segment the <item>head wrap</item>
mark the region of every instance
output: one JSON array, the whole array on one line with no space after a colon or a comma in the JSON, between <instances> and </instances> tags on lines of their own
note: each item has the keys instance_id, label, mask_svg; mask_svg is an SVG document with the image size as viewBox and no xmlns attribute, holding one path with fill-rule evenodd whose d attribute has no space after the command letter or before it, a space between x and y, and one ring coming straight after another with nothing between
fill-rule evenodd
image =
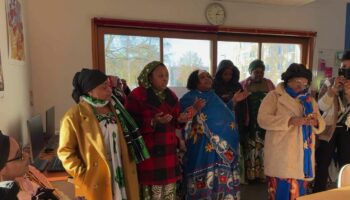
<instances>
[{"instance_id":1,"label":"head wrap","mask_svg":"<svg viewBox=\"0 0 350 200\"><path fill-rule=\"evenodd\" d=\"M260 68L264 70L265 70L265 65L263 61L258 59L255 60L250 63L250 64L248 69L250 74L253 73L251 72L258 68Z\"/></svg>"},{"instance_id":2,"label":"head wrap","mask_svg":"<svg viewBox=\"0 0 350 200\"><path fill-rule=\"evenodd\" d=\"M230 69L231 69L233 73L232 72L232 77L230 81L230 84L233 84L238 83L240 77L240 73L239 69L235 66L231 60L223 60L219 63L217 71L215 75L215 80L213 81L217 81L222 82L222 75L225 70L229 68Z\"/></svg>"},{"instance_id":3,"label":"head wrap","mask_svg":"<svg viewBox=\"0 0 350 200\"><path fill-rule=\"evenodd\" d=\"M231 60L223 60L218 64L218 69L215 76L213 88L214 88L216 94L226 102L232 98L235 92L242 89L242 87L240 83L239 82L240 73L239 69L235 66ZM232 71L232 75L231 79L227 82L222 79L223 74L226 69L231 69ZM224 95L231 95L223 99L222 96Z\"/></svg>"},{"instance_id":4,"label":"head wrap","mask_svg":"<svg viewBox=\"0 0 350 200\"><path fill-rule=\"evenodd\" d=\"M78 103L80 99L80 96L85 95L90 91L107 80L107 76L105 74L98 70L94 69L87 69L85 68L81 70L82 71L76 73L73 79L73 83L72 83L74 88L72 94L72 98L76 101L74 102Z\"/></svg>"},{"instance_id":5,"label":"head wrap","mask_svg":"<svg viewBox=\"0 0 350 200\"><path fill-rule=\"evenodd\" d=\"M149 76L153 71L156 67L161 66L159 65L165 66L164 64L158 61L152 61L145 66L141 72L138 77L138 81L139 85L144 87L145 88L150 88L151 86L151 84L149 80Z\"/></svg>"},{"instance_id":6,"label":"head wrap","mask_svg":"<svg viewBox=\"0 0 350 200\"><path fill-rule=\"evenodd\" d=\"M309 84L311 83L312 79L312 72L306 68L307 67L302 64L292 63L287 69L283 74L282 72L281 79L286 83L292 78L298 77L302 77L307 79Z\"/></svg>"},{"instance_id":7,"label":"head wrap","mask_svg":"<svg viewBox=\"0 0 350 200\"><path fill-rule=\"evenodd\" d=\"M4 136L0 130L0 170L2 170L5 166L7 162L9 154L10 148L10 144L9 137L5 135Z\"/></svg>"},{"instance_id":8,"label":"head wrap","mask_svg":"<svg viewBox=\"0 0 350 200\"><path fill-rule=\"evenodd\" d=\"M350 50L346 51L345 51L342 56L341 61L350 60Z\"/></svg>"}]
</instances>

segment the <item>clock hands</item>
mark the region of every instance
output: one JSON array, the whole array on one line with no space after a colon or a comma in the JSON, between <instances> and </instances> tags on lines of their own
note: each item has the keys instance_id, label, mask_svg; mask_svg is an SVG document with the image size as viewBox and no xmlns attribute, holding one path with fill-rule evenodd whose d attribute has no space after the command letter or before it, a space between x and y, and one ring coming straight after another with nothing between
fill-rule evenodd
<instances>
[{"instance_id":1,"label":"clock hands","mask_svg":"<svg viewBox=\"0 0 350 200\"><path fill-rule=\"evenodd\" d=\"M223 23L225 19L225 12L224 8L221 4L217 3L211 3L213 4L209 4L206 9L206 16L209 23L213 25L219 25L223 24Z\"/></svg>"},{"instance_id":2,"label":"clock hands","mask_svg":"<svg viewBox=\"0 0 350 200\"><path fill-rule=\"evenodd\" d=\"M224 14L222 10L216 12L216 16L221 15L223 15Z\"/></svg>"},{"instance_id":3,"label":"clock hands","mask_svg":"<svg viewBox=\"0 0 350 200\"><path fill-rule=\"evenodd\" d=\"M219 19L218 21L218 17L220 17L225 14L223 12L222 10L218 10L215 15L215 20L218 24L220 20L221 21L223 20L219 18Z\"/></svg>"}]
</instances>

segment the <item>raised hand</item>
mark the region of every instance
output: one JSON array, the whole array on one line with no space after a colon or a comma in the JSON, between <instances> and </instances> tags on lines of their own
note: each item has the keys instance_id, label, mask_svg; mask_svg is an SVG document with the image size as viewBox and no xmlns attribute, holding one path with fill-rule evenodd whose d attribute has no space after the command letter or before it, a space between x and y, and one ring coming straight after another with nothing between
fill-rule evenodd
<instances>
[{"instance_id":1,"label":"raised hand","mask_svg":"<svg viewBox=\"0 0 350 200\"><path fill-rule=\"evenodd\" d=\"M193 109L194 107L195 111L199 111L200 110L205 106L206 102L204 99L198 98L197 98L194 103L193 105Z\"/></svg>"},{"instance_id":2,"label":"raised hand","mask_svg":"<svg viewBox=\"0 0 350 200\"><path fill-rule=\"evenodd\" d=\"M333 94L337 94L343 87L343 86L346 81L345 77L343 76L339 76L335 79L334 83L331 88L330 88L333 93Z\"/></svg>"},{"instance_id":3,"label":"raised hand","mask_svg":"<svg viewBox=\"0 0 350 200\"><path fill-rule=\"evenodd\" d=\"M237 91L234 95L233 98L232 98L235 103L236 101L236 103L241 101L247 98L250 94L251 93L246 90L242 91L243 90L241 90Z\"/></svg>"}]
</instances>

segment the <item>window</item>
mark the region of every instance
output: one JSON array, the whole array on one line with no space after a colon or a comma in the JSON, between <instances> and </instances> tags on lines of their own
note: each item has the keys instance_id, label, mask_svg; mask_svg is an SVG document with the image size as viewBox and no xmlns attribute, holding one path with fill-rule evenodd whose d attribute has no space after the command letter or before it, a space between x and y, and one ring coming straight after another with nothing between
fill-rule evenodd
<instances>
[{"instance_id":1,"label":"window","mask_svg":"<svg viewBox=\"0 0 350 200\"><path fill-rule=\"evenodd\" d=\"M144 65L153 60L158 60L164 63L168 68L170 77L169 80L169 86L182 87L186 85L188 76L194 69L202 69L207 70L214 76L218 63L224 59L230 59L239 69L241 73L241 80L249 76L248 67L250 62L259 58L265 62L266 66L265 76L271 79L275 83L279 83L281 73L293 62L301 63L311 67L313 43L316 34L313 32L308 32L277 30L246 29L198 25L175 24L152 22L147 22L107 19L93 18L92 38L93 48L93 62L95 67L105 72L109 75L116 75L126 79L131 87L137 87L137 77Z\"/></svg>"},{"instance_id":2,"label":"window","mask_svg":"<svg viewBox=\"0 0 350 200\"><path fill-rule=\"evenodd\" d=\"M277 70L283 70L283 68L281 62L278 62L277 65Z\"/></svg>"},{"instance_id":3,"label":"window","mask_svg":"<svg viewBox=\"0 0 350 200\"><path fill-rule=\"evenodd\" d=\"M217 64L219 64L221 60L227 59L231 60L234 64L236 66L237 66L240 71L240 80L242 80L248 77L249 75L248 69L250 62L258 58L258 51L259 53L258 43L242 42L233 42L219 41L218 44L218 53L217 58L218 56Z\"/></svg>"},{"instance_id":4,"label":"window","mask_svg":"<svg viewBox=\"0 0 350 200\"><path fill-rule=\"evenodd\" d=\"M187 83L187 79L192 71L199 69L210 71L211 60L210 57L210 40L194 40L184 39L164 38L163 43L164 41L164 64L168 67L169 73L169 86L185 87Z\"/></svg>"},{"instance_id":5,"label":"window","mask_svg":"<svg viewBox=\"0 0 350 200\"><path fill-rule=\"evenodd\" d=\"M115 75L123 78L127 80L128 84L132 87L137 86L137 76L141 71L143 67L149 62L153 60L160 60L160 48L159 50L160 38L155 37L128 36L118 35L104 34L105 52L105 71L107 75Z\"/></svg>"},{"instance_id":6,"label":"window","mask_svg":"<svg viewBox=\"0 0 350 200\"><path fill-rule=\"evenodd\" d=\"M262 59L268 68L268 71L266 68L265 73L265 77L270 79L276 84L281 81L281 75L287 68L291 63L300 63L301 61L301 46L298 44L292 44L272 43L262 43ZM293 49L295 51L290 51Z\"/></svg>"}]
</instances>

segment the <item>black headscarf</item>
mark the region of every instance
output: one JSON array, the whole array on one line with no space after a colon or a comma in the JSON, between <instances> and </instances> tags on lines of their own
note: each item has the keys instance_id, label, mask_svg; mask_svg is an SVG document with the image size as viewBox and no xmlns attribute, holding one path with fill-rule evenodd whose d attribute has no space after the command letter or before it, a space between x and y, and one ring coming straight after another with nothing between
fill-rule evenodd
<instances>
[{"instance_id":1,"label":"black headscarf","mask_svg":"<svg viewBox=\"0 0 350 200\"><path fill-rule=\"evenodd\" d=\"M350 50L348 50L344 52L342 57L341 60L341 61L350 60Z\"/></svg>"},{"instance_id":2,"label":"black headscarf","mask_svg":"<svg viewBox=\"0 0 350 200\"><path fill-rule=\"evenodd\" d=\"M309 85L312 81L312 72L308 69L307 69L305 65L302 64L292 63L287 69L283 74L282 72L281 79L286 83L288 83L289 80L296 77L302 77L307 79Z\"/></svg>"},{"instance_id":3,"label":"black headscarf","mask_svg":"<svg viewBox=\"0 0 350 200\"><path fill-rule=\"evenodd\" d=\"M258 59L257 59L253 61L252 61L249 66L248 70L251 75L252 73L252 72L258 68L261 68L264 72L265 70L265 65L263 61Z\"/></svg>"},{"instance_id":4,"label":"black headscarf","mask_svg":"<svg viewBox=\"0 0 350 200\"><path fill-rule=\"evenodd\" d=\"M73 83L72 83L74 88L72 93L72 97L75 101L77 104L80 100L80 96L85 95L90 91L107 80L107 76L105 74L98 70L94 69L89 69L83 68L81 71L76 73L73 79Z\"/></svg>"},{"instance_id":5,"label":"black headscarf","mask_svg":"<svg viewBox=\"0 0 350 200\"><path fill-rule=\"evenodd\" d=\"M2 170L5 166L7 162L9 156L10 148L10 141L8 136L2 134L1 130L0 133L0 170Z\"/></svg>"},{"instance_id":6,"label":"black headscarf","mask_svg":"<svg viewBox=\"0 0 350 200\"><path fill-rule=\"evenodd\" d=\"M223 94L228 94L232 95L231 98L232 98L234 93L241 89L242 89L242 87L239 82L240 74L240 72L238 68L229 60L223 60L219 63L218 67L217 72L214 79L214 85L213 87L217 95L221 98ZM222 81L222 75L224 71L229 68L229 69L232 69L233 72L231 80L227 82ZM222 99L226 102L227 102L228 99Z\"/></svg>"}]
</instances>

